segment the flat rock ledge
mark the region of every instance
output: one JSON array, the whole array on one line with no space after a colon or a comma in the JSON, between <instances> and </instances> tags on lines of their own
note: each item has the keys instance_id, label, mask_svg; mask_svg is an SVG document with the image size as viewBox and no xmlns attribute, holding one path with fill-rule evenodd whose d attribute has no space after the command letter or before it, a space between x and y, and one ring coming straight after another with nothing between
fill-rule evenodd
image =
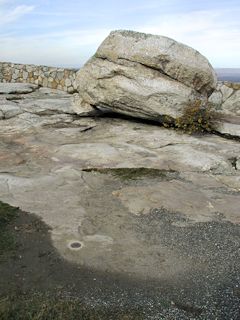
<instances>
[{"instance_id":1,"label":"flat rock ledge","mask_svg":"<svg viewBox=\"0 0 240 320\"><path fill-rule=\"evenodd\" d=\"M26 83L0 83L0 95L3 94L24 94L30 93L34 91L38 88L38 85Z\"/></svg>"}]
</instances>

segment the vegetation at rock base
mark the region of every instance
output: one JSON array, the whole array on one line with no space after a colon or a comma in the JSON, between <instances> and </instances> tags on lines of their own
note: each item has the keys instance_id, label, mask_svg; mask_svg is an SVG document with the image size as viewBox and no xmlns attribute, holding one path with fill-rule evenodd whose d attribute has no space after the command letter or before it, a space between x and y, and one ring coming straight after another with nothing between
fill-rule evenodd
<instances>
[{"instance_id":1,"label":"vegetation at rock base","mask_svg":"<svg viewBox=\"0 0 240 320\"><path fill-rule=\"evenodd\" d=\"M180 129L189 134L196 133L214 132L217 127L217 122L220 118L218 114L208 105L204 103L200 100L196 100L185 107L184 112L183 110L183 115L175 120L175 124L176 128Z\"/></svg>"},{"instance_id":2,"label":"vegetation at rock base","mask_svg":"<svg viewBox=\"0 0 240 320\"><path fill-rule=\"evenodd\" d=\"M168 116L165 116L162 121L164 127L169 128L173 128L178 129L184 132L189 134L200 133L206 133L215 132L218 126L218 122L221 118L219 114L213 110L211 106L206 103L200 100L195 100L187 105L184 109L181 117L174 119Z\"/></svg>"}]
</instances>

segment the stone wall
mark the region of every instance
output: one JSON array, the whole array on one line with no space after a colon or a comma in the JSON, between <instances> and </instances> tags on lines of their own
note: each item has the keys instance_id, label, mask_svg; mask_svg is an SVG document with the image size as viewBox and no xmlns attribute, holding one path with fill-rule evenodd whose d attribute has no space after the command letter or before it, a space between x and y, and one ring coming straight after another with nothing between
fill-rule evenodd
<instances>
[{"instance_id":1,"label":"stone wall","mask_svg":"<svg viewBox=\"0 0 240 320\"><path fill-rule=\"evenodd\" d=\"M5 62L0 62L0 82L20 82L36 84L40 86L47 87L54 89L62 90L71 93L75 92L77 88L75 81L76 73L77 69L70 69L42 66L33 65L17 64Z\"/></svg>"}]
</instances>

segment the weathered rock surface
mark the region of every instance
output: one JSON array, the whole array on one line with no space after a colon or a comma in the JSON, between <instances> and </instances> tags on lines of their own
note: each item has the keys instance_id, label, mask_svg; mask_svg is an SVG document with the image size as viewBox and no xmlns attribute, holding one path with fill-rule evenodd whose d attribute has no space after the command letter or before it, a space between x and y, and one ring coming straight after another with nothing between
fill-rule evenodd
<instances>
[{"instance_id":1,"label":"weathered rock surface","mask_svg":"<svg viewBox=\"0 0 240 320\"><path fill-rule=\"evenodd\" d=\"M19 94L30 93L37 89L38 87L37 85L26 83L0 83L0 94Z\"/></svg>"},{"instance_id":2,"label":"weathered rock surface","mask_svg":"<svg viewBox=\"0 0 240 320\"><path fill-rule=\"evenodd\" d=\"M224 134L228 134L233 136L240 137L240 84L236 83L224 82L226 83L219 82L216 89L209 98L209 102L213 107L219 114L221 119L217 128L220 133Z\"/></svg>"},{"instance_id":3,"label":"weathered rock surface","mask_svg":"<svg viewBox=\"0 0 240 320\"><path fill-rule=\"evenodd\" d=\"M207 59L194 49L167 37L122 30L124 31L114 31L106 38L97 51L95 55L96 58L105 59L119 64L120 60L125 60L139 63L147 67L155 69L168 76L172 79L176 80L202 93L206 92L210 92L216 87L216 76L214 71Z\"/></svg>"},{"instance_id":4,"label":"weathered rock surface","mask_svg":"<svg viewBox=\"0 0 240 320\"><path fill-rule=\"evenodd\" d=\"M235 90L223 103L221 106L221 111L222 113L227 114L233 115L240 116L240 90Z\"/></svg>"},{"instance_id":5,"label":"weathered rock surface","mask_svg":"<svg viewBox=\"0 0 240 320\"><path fill-rule=\"evenodd\" d=\"M188 104L190 100L194 100L197 95L192 88L188 87L181 83L173 80L155 70L146 67L139 64L134 63L130 66L129 62L120 65L104 60L93 58L78 72L77 77L79 94L79 98L78 102L75 106L75 110L78 114L83 115L87 112L89 114L97 109L103 112L113 112L125 114L133 117L149 119L161 121L161 116L166 115L174 118L180 116L184 107Z\"/></svg>"},{"instance_id":6,"label":"weathered rock surface","mask_svg":"<svg viewBox=\"0 0 240 320\"><path fill-rule=\"evenodd\" d=\"M191 136L158 126L120 119L102 118L77 118L75 114L64 113L70 110L71 96L38 88L34 93L19 95L17 100L7 101L8 95L1 95L0 101L18 109L22 112L0 120L0 200L19 207L42 218L51 228L51 236L53 243L63 258L85 268L103 272L124 274L126 278L138 281L148 280L150 290L157 287L164 289L157 297L160 301L168 291L170 301L180 301L183 306L197 306L201 313L199 319L228 318L237 319L239 308L239 298L233 289L238 285L239 274L240 196L240 142L213 135ZM144 305L150 305L153 315L146 314L145 319L161 319L163 310L144 299ZM189 320L193 315L172 305L174 319ZM81 250L72 250L69 244L74 241L80 241L82 245ZM130 303L135 307L135 291L133 290ZM118 284L114 284L117 291Z\"/></svg>"},{"instance_id":7,"label":"weathered rock surface","mask_svg":"<svg viewBox=\"0 0 240 320\"><path fill-rule=\"evenodd\" d=\"M17 103L10 102L4 99L5 100L1 100L0 98L0 119L8 119L17 116L17 115L22 113L21 109L15 104Z\"/></svg>"},{"instance_id":8,"label":"weathered rock surface","mask_svg":"<svg viewBox=\"0 0 240 320\"><path fill-rule=\"evenodd\" d=\"M161 116L166 115L174 118L181 115L184 107L192 100L199 99L210 94L214 89L216 85L216 76L211 66L205 58L193 49L168 38L127 31L115 31L110 34L98 49L96 53L82 69L78 71L76 81L78 86L79 98L75 105L76 112L83 115L89 114L97 109L106 112L115 112L129 115L136 117L151 119L161 121Z\"/></svg>"}]
</instances>

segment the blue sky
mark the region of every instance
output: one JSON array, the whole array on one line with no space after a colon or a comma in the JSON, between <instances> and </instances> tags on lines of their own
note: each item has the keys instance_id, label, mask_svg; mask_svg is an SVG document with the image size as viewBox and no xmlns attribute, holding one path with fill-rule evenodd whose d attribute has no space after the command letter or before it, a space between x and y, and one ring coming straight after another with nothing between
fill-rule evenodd
<instances>
[{"instance_id":1,"label":"blue sky","mask_svg":"<svg viewBox=\"0 0 240 320\"><path fill-rule=\"evenodd\" d=\"M62 0L0 0L0 61L6 61L72 67L82 66L94 52L111 30L122 29L127 29L168 36L193 47L198 50L208 58L214 67L240 67L240 0L203 0L199 1L189 0L107 0L70 0L66 1Z\"/></svg>"}]
</instances>

